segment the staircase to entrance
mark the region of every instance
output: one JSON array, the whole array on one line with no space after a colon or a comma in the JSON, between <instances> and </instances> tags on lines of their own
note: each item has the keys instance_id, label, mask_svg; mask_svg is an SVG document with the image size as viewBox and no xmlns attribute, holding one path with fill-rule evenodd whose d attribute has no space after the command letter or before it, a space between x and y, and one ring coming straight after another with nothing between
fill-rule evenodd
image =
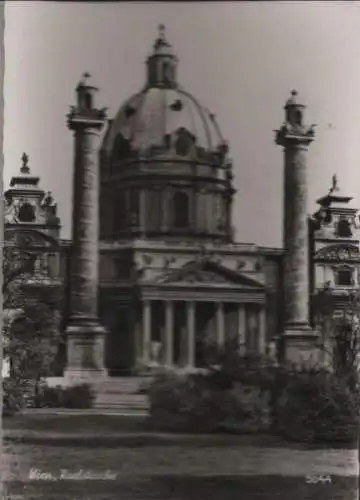
<instances>
[{"instance_id":1,"label":"staircase to entrance","mask_svg":"<svg viewBox=\"0 0 360 500\"><path fill-rule=\"evenodd\" d=\"M108 410L114 410L125 413L143 414L147 414L149 408L148 397L143 391L151 380L147 377L109 377L104 380L97 382L94 387L96 395L94 406L95 409Z\"/></svg>"}]
</instances>

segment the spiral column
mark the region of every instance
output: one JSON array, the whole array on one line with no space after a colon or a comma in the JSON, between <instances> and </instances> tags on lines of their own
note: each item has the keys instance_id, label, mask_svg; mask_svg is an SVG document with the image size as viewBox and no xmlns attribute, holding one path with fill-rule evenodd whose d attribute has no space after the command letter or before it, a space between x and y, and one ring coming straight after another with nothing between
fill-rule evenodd
<instances>
[{"instance_id":1,"label":"spiral column","mask_svg":"<svg viewBox=\"0 0 360 500\"><path fill-rule=\"evenodd\" d=\"M72 107L67 120L68 128L74 132L74 149L73 206L70 293L70 315L66 331L67 337L67 364L65 372L65 378L75 380L92 378L106 375L104 364L104 342L106 333L97 316L98 299L99 235L99 188L97 150L99 134L106 120L106 111L93 107L94 95L98 89L88 84L89 75L85 74L83 79L77 87L77 105Z\"/></svg>"}]
</instances>

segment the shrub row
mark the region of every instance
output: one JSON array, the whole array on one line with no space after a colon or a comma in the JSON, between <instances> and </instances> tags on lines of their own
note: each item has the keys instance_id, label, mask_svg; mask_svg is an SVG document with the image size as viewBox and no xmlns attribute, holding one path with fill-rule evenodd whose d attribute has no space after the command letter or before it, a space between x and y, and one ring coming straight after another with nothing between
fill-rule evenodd
<instances>
[{"instance_id":1,"label":"shrub row","mask_svg":"<svg viewBox=\"0 0 360 500\"><path fill-rule=\"evenodd\" d=\"M81 384L68 387L57 386L53 387L43 386L37 395L35 403L37 407L48 408L63 408L82 409L91 408L95 399L95 395L90 385L86 384Z\"/></svg>"},{"instance_id":2,"label":"shrub row","mask_svg":"<svg viewBox=\"0 0 360 500\"><path fill-rule=\"evenodd\" d=\"M3 415L13 415L22 409L27 406L42 408L70 408L77 409L92 408L95 396L91 386L84 384L67 387L55 386L57 387L49 387L43 384L34 392L33 383L30 391L28 382L11 378L7 378L3 380Z\"/></svg>"},{"instance_id":3,"label":"shrub row","mask_svg":"<svg viewBox=\"0 0 360 500\"><path fill-rule=\"evenodd\" d=\"M287 367L275 367L263 359L241 357L233 353L217 360L217 365L210 365L206 373L200 374L179 375L172 373L164 373L156 377L148 392L150 403L150 425L159 430L186 432L272 432L291 440L306 442L331 441L350 442L357 441L360 404L359 390L350 387L346 381L333 373L315 369Z\"/></svg>"}]
</instances>

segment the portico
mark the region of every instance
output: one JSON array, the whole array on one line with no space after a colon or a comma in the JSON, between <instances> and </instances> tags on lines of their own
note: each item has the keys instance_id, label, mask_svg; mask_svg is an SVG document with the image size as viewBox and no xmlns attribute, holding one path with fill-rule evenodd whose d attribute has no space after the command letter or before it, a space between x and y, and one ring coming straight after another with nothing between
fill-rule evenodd
<instances>
[{"instance_id":1,"label":"portico","mask_svg":"<svg viewBox=\"0 0 360 500\"><path fill-rule=\"evenodd\" d=\"M202 347L207 343L215 342L220 346L232 339L237 340L242 353L251 352L265 354L266 340L265 306L261 300L251 300L247 302L219 301L203 299L171 299L159 300L155 298L145 298L141 303L141 313L135 328L138 333L136 345L136 364L140 366L148 365L155 362L167 367L192 368L202 365Z\"/></svg>"}]
</instances>

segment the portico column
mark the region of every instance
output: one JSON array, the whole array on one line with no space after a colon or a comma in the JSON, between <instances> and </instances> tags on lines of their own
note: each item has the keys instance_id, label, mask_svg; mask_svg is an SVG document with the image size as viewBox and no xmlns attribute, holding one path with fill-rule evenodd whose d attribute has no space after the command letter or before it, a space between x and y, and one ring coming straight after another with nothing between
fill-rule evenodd
<instances>
[{"instance_id":1,"label":"portico column","mask_svg":"<svg viewBox=\"0 0 360 500\"><path fill-rule=\"evenodd\" d=\"M134 327L135 353L135 360L136 364L141 363L143 356L143 337L142 333L141 320L142 314L138 314L140 315L136 319L135 317ZM138 313L142 313L140 307L137 311Z\"/></svg>"},{"instance_id":2,"label":"portico column","mask_svg":"<svg viewBox=\"0 0 360 500\"><path fill-rule=\"evenodd\" d=\"M217 302L216 304L216 308L217 330L217 342L219 346L223 345L225 341L225 337L224 316L224 306L223 302Z\"/></svg>"},{"instance_id":3,"label":"portico column","mask_svg":"<svg viewBox=\"0 0 360 500\"><path fill-rule=\"evenodd\" d=\"M187 301L187 339L186 358L185 363L187 367L195 367L195 310L196 304L192 301Z\"/></svg>"},{"instance_id":4,"label":"portico column","mask_svg":"<svg viewBox=\"0 0 360 500\"><path fill-rule=\"evenodd\" d=\"M147 365L150 361L151 339L151 300L144 300L143 303L143 350L142 348L143 354L143 363Z\"/></svg>"},{"instance_id":5,"label":"portico column","mask_svg":"<svg viewBox=\"0 0 360 500\"><path fill-rule=\"evenodd\" d=\"M139 227L141 236L143 237L146 231L146 202L145 193L144 189L141 189L139 195Z\"/></svg>"},{"instance_id":6,"label":"portico column","mask_svg":"<svg viewBox=\"0 0 360 500\"><path fill-rule=\"evenodd\" d=\"M245 305L241 304L239 304L238 311L238 335L239 349L241 354L245 354L246 342L246 316Z\"/></svg>"},{"instance_id":7,"label":"portico column","mask_svg":"<svg viewBox=\"0 0 360 500\"><path fill-rule=\"evenodd\" d=\"M173 339L174 335L173 331L174 325L174 305L172 301L165 301L165 316L164 349L165 350L164 357L164 361L165 365L169 367L173 365Z\"/></svg>"},{"instance_id":8,"label":"portico column","mask_svg":"<svg viewBox=\"0 0 360 500\"><path fill-rule=\"evenodd\" d=\"M259 353L263 356L266 352L266 313L264 305L260 310L258 316L258 325L259 323L258 333L259 337L258 342Z\"/></svg>"}]
</instances>

